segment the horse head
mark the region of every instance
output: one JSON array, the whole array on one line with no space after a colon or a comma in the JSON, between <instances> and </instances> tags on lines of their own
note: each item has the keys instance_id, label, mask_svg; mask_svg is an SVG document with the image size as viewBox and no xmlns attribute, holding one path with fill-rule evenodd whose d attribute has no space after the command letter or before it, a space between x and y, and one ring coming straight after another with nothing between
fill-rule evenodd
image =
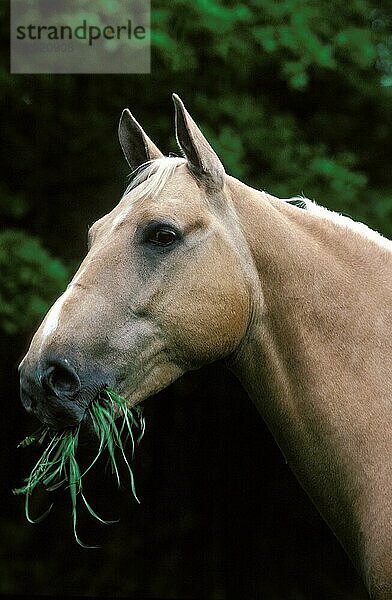
<instances>
[{"instance_id":1,"label":"horse head","mask_svg":"<svg viewBox=\"0 0 392 600\"><path fill-rule=\"evenodd\" d=\"M20 366L21 396L24 406L46 424L57 429L81 422L90 403L106 385L114 388L132 406L166 387L184 373L233 353L245 335L252 313L252 275L242 232L232 204L226 175L221 162L179 99L175 94L176 135L183 157L164 157L127 109L123 111L119 126L119 139L126 159L132 170L132 179L118 205L110 212L95 222L88 232L88 252L67 289L51 308L35 334L28 351Z\"/></svg>"}]
</instances>

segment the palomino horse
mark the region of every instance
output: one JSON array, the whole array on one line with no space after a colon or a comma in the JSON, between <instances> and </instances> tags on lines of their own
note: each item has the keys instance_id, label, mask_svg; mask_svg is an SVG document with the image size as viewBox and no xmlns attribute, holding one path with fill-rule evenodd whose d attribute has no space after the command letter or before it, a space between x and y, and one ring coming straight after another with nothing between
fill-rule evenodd
<instances>
[{"instance_id":1,"label":"palomino horse","mask_svg":"<svg viewBox=\"0 0 392 600\"><path fill-rule=\"evenodd\" d=\"M22 400L26 408L55 429L81 422L88 405L104 386L113 387L132 406L165 387L186 372L221 358L238 377L263 416L295 474L361 573L372 599L392 599L392 243L363 225L324 209L305 199L285 201L251 188L226 174L221 162L176 95L176 136L184 157L164 157L127 109L122 114L119 129L120 144L135 175L119 204L90 228L88 253L64 294L58 299L41 324L20 367Z\"/></svg>"}]
</instances>

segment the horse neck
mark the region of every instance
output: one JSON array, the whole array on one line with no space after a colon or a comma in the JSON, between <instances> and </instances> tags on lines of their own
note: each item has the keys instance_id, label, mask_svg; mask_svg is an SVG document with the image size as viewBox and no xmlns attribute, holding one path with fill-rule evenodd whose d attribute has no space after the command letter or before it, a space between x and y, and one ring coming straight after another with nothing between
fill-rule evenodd
<instances>
[{"instance_id":1,"label":"horse neck","mask_svg":"<svg viewBox=\"0 0 392 600\"><path fill-rule=\"evenodd\" d=\"M231 362L231 366L258 407L294 472L365 578L370 581L377 580L379 570L384 570L388 594L392 594L392 472L390 456L392 445L392 343L390 333L392 329L392 254L356 233L231 180L230 184L233 201L251 252L256 270L253 295L253 317L246 337Z\"/></svg>"}]
</instances>

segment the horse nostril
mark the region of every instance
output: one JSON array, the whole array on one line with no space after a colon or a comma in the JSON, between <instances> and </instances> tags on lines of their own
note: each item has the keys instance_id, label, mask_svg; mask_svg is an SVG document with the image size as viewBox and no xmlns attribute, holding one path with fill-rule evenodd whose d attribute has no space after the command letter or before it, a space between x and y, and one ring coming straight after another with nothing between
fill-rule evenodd
<instances>
[{"instance_id":1,"label":"horse nostril","mask_svg":"<svg viewBox=\"0 0 392 600\"><path fill-rule=\"evenodd\" d=\"M59 397L65 397L63 396L71 397L76 395L79 391L81 386L79 378L77 374L71 367L58 364L51 364L44 372L42 379L42 386L47 392L52 393Z\"/></svg>"}]
</instances>

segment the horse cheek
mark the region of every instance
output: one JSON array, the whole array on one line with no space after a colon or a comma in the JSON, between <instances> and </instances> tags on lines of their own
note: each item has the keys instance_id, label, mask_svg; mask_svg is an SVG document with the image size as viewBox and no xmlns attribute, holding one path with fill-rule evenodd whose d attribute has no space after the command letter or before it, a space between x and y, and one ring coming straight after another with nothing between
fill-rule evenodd
<instances>
[{"instance_id":1,"label":"horse cheek","mask_svg":"<svg viewBox=\"0 0 392 600\"><path fill-rule=\"evenodd\" d=\"M222 289L218 295L204 290L199 293L194 293L180 302L172 304L169 310L165 312L163 325L169 333L172 349L176 355L177 360L188 370L198 368L206 364L225 357L235 350L246 332L248 318L248 302L246 289L235 289L231 288Z\"/></svg>"}]
</instances>

